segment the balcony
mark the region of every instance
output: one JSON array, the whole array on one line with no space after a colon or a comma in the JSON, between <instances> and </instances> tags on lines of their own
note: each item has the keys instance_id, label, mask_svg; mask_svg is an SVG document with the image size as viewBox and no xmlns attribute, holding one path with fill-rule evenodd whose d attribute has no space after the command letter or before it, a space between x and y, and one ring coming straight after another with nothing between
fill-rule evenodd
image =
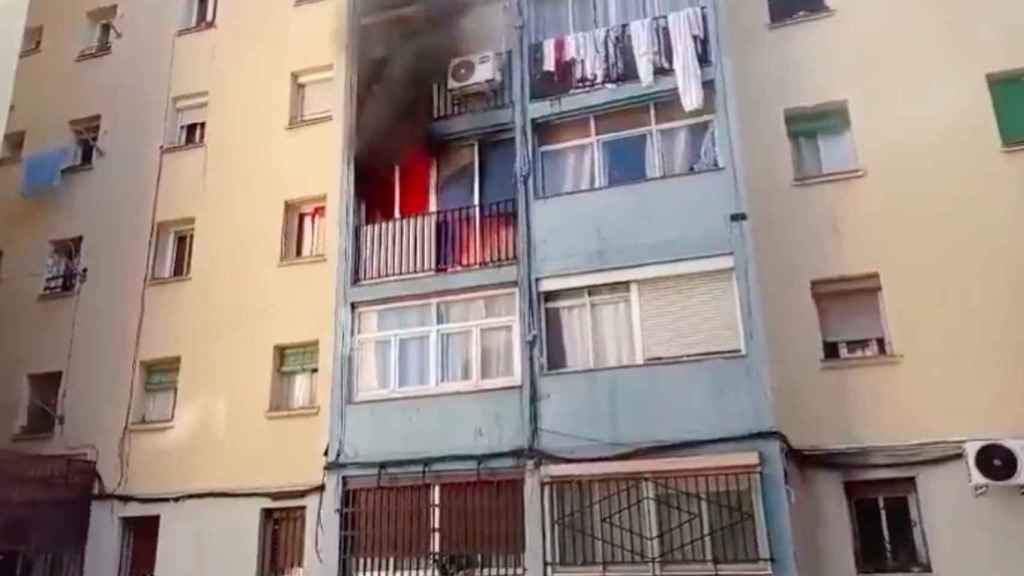
<instances>
[{"instance_id":1,"label":"balcony","mask_svg":"<svg viewBox=\"0 0 1024 576\"><path fill-rule=\"evenodd\" d=\"M483 91L461 93L450 89L447 76L433 84L433 103L432 116L435 121L443 120L463 115L502 109L510 107L513 101L511 51L499 54L501 72L499 81L495 81L490 88Z\"/></svg>"},{"instance_id":2,"label":"balcony","mask_svg":"<svg viewBox=\"0 0 1024 576\"><path fill-rule=\"evenodd\" d=\"M359 225L356 231L356 282L376 281L406 276L448 272L515 263L517 256L517 208L515 198L492 203L426 213Z\"/></svg>"}]
</instances>

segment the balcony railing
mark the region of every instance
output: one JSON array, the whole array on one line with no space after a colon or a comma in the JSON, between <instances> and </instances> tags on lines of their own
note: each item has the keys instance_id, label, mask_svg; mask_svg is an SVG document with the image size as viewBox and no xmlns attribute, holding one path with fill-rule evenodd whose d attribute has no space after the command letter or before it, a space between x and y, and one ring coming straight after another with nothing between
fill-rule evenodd
<instances>
[{"instance_id":1,"label":"balcony railing","mask_svg":"<svg viewBox=\"0 0 1024 576\"><path fill-rule=\"evenodd\" d=\"M464 114L500 109L510 106L512 102L512 79L511 52L506 52L500 55L502 77L502 81L495 83L494 88L488 91L471 93L450 92L446 78L433 83L433 120L440 120Z\"/></svg>"},{"instance_id":2,"label":"balcony railing","mask_svg":"<svg viewBox=\"0 0 1024 576\"><path fill-rule=\"evenodd\" d=\"M511 199L489 204L421 214L359 226L357 230L357 257L356 282L362 282L411 275L441 272L511 263L517 259L517 216L516 201Z\"/></svg>"}]
</instances>

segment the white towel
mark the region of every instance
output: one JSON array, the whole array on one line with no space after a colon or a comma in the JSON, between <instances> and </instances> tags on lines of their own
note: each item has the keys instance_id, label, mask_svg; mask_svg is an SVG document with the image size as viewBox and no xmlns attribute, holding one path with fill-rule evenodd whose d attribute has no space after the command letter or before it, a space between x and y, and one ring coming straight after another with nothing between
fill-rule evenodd
<instances>
[{"instance_id":1,"label":"white towel","mask_svg":"<svg viewBox=\"0 0 1024 576\"><path fill-rule=\"evenodd\" d=\"M608 77L607 43L608 37L608 28L598 28L592 32L594 43L594 53L593 60L594 60L592 72L597 83L603 83L607 81Z\"/></svg>"},{"instance_id":2,"label":"white towel","mask_svg":"<svg viewBox=\"0 0 1024 576\"><path fill-rule=\"evenodd\" d=\"M673 54L673 63L681 104L686 112L702 109L704 105L704 94L700 66L697 56L697 46L695 38L704 38L703 14L700 8L689 8L679 12L674 12L668 15L668 22Z\"/></svg>"},{"instance_id":3,"label":"white towel","mask_svg":"<svg viewBox=\"0 0 1024 576\"><path fill-rule=\"evenodd\" d=\"M654 59L655 55L654 44L654 23L653 19L649 18L630 22L629 29L632 46L639 78L643 86L651 86L654 82Z\"/></svg>"},{"instance_id":4,"label":"white towel","mask_svg":"<svg viewBox=\"0 0 1024 576\"><path fill-rule=\"evenodd\" d=\"M545 72L556 72L555 49L555 38L544 39L542 46L543 59L542 68Z\"/></svg>"}]
</instances>

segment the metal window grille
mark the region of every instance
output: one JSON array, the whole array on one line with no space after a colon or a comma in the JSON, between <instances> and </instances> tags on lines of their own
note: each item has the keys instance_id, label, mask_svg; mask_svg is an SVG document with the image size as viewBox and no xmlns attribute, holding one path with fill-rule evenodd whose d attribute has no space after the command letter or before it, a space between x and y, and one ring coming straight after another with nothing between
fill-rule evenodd
<instances>
[{"instance_id":1,"label":"metal window grille","mask_svg":"<svg viewBox=\"0 0 1024 576\"><path fill-rule=\"evenodd\" d=\"M346 491L342 515L342 573L350 576L411 574L435 576L451 576L471 573L475 576L490 576L522 573L525 548L522 480L511 479L350 489Z\"/></svg>"},{"instance_id":2,"label":"metal window grille","mask_svg":"<svg viewBox=\"0 0 1024 576\"><path fill-rule=\"evenodd\" d=\"M579 479L556 480L545 485L548 526L548 565L555 570L576 567L650 565L652 570L699 565L746 564L768 561L758 532L758 476L756 472L674 476Z\"/></svg>"},{"instance_id":3,"label":"metal window grille","mask_svg":"<svg viewBox=\"0 0 1024 576\"><path fill-rule=\"evenodd\" d=\"M261 528L261 540L259 566L259 576L296 576L301 575L304 563L305 508L300 507L288 508L265 509L263 513Z\"/></svg>"}]
</instances>

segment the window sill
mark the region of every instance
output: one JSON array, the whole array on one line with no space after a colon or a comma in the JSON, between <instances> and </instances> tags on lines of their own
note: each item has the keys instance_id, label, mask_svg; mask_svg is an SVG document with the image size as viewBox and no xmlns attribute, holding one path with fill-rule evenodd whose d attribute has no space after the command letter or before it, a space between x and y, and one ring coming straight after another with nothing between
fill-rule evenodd
<instances>
[{"instance_id":1,"label":"window sill","mask_svg":"<svg viewBox=\"0 0 1024 576\"><path fill-rule=\"evenodd\" d=\"M278 266L283 267L296 266L300 265L322 263L327 261L326 255L321 254L313 256L296 258L292 258L280 259Z\"/></svg>"},{"instance_id":2,"label":"window sill","mask_svg":"<svg viewBox=\"0 0 1024 576\"><path fill-rule=\"evenodd\" d=\"M595 373L639 368L663 366L678 364L687 364L697 362L716 360L742 358L746 356L746 352L726 352L722 353L712 354L701 356L693 356L659 360L614 366L593 368L550 370L544 369L541 376L549 376L554 377L563 375Z\"/></svg>"},{"instance_id":3,"label":"window sill","mask_svg":"<svg viewBox=\"0 0 1024 576\"><path fill-rule=\"evenodd\" d=\"M271 420L293 418L297 418L314 416L318 414L320 409L319 406L311 406L313 407L300 408L289 410L272 410L265 413L266 418Z\"/></svg>"},{"instance_id":4,"label":"window sill","mask_svg":"<svg viewBox=\"0 0 1024 576\"><path fill-rule=\"evenodd\" d=\"M629 186L637 186L671 179L693 177L726 170L724 165L702 170L651 178L630 182L603 186L550 195L543 194L543 190L539 190L536 196L536 200L549 200L581 194L590 193L621 188Z\"/></svg>"},{"instance_id":5,"label":"window sill","mask_svg":"<svg viewBox=\"0 0 1024 576\"><path fill-rule=\"evenodd\" d=\"M112 47L104 50L100 51L86 53L82 54L80 53L75 59L76 62L80 62L100 58L108 55L112 53Z\"/></svg>"},{"instance_id":6,"label":"window sill","mask_svg":"<svg viewBox=\"0 0 1024 576\"><path fill-rule=\"evenodd\" d=\"M179 277L159 278L150 278L147 283L148 286L156 286L179 283L190 281L193 278L190 275L186 276Z\"/></svg>"},{"instance_id":7,"label":"window sill","mask_svg":"<svg viewBox=\"0 0 1024 576\"><path fill-rule=\"evenodd\" d=\"M868 173L863 169L857 169L848 171L831 173L813 177L802 178L798 178L793 181L793 186L810 186L827 183L853 179L862 178Z\"/></svg>"},{"instance_id":8,"label":"window sill","mask_svg":"<svg viewBox=\"0 0 1024 576\"><path fill-rule=\"evenodd\" d=\"M31 433L26 433L20 432L12 434L11 440L15 442L25 442L38 441L52 439L54 436L54 432Z\"/></svg>"},{"instance_id":9,"label":"window sill","mask_svg":"<svg viewBox=\"0 0 1024 576\"><path fill-rule=\"evenodd\" d=\"M827 18L835 15L836 11L833 9L829 9L823 11L795 16L788 19L775 22L771 22L767 25L769 29L775 29L784 27Z\"/></svg>"},{"instance_id":10,"label":"window sill","mask_svg":"<svg viewBox=\"0 0 1024 576\"><path fill-rule=\"evenodd\" d=\"M294 5L295 7L319 3L323 1L324 0L295 0Z\"/></svg>"},{"instance_id":11,"label":"window sill","mask_svg":"<svg viewBox=\"0 0 1024 576\"><path fill-rule=\"evenodd\" d=\"M327 115L304 119L292 119L286 127L287 130L291 130L313 125L329 122L333 119L333 114L329 114Z\"/></svg>"},{"instance_id":12,"label":"window sill","mask_svg":"<svg viewBox=\"0 0 1024 576\"><path fill-rule=\"evenodd\" d=\"M52 292L45 292L38 295L38 300L53 300L67 298L75 296L78 292L75 290L66 290L68 291Z\"/></svg>"},{"instance_id":13,"label":"window sill","mask_svg":"<svg viewBox=\"0 0 1024 576\"><path fill-rule=\"evenodd\" d=\"M203 148L207 145L204 141L200 143L167 145L161 147L161 153L167 154L196 149Z\"/></svg>"},{"instance_id":14,"label":"window sill","mask_svg":"<svg viewBox=\"0 0 1024 576\"><path fill-rule=\"evenodd\" d=\"M19 53L19 58L26 58L41 52L41 47L37 47L29 50L26 50Z\"/></svg>"},{"instance_id":15,"label":"window sill","mask_svg":"<svg viewBox=\"0 0 1024 576\"><path fill-rule=\"evenodd\" d=\"M824 359L820 360L821 369L828 370L832 370L854 368L868 366L889 365L901 363L903 355L880 355L858 358L834 359Z\"/></svg>"},{"instance_id":16,"label":"window sill","mask_svg":"<svg viewBox=\"0 0 1024 576\"><path fill-rule=\"evenodd\" d=\"M168 421L166 422L157 422L147 423L139 422L133 423L129 426L129 430L133 432L152 432L170 429L174 427L174 421Z\"/></svg>"},{"instance_id":17,"label":"window sill","mask_svg":"<svg viewBox=\"0 0 1024 576\"><path fill-rule=\"evenodd\" d=\"M88 164L86 165L76 165L67 167L62 169L61 172L64 174L71 174L90 171L94 169L94 164Z\"/></svg>"},{"instance_id":18,"label":"window sill","mask_svg":"<svg viewBox=\"0 0 1024 576\"><path fill-rule=\"evenodd\" d=\"M1019 144L1008 145L1004 145L1001 149L1002 152L1007 153L1024 152L1024 143L1017 143Z\"/></svg>"},{"instance_id":19,"label":"window sill","mask_svg":"<svg viewBox=\"0 0 1024 576\"><path fill-rule=\"evenodd\" d=\"M364 395L360 398L358 395L351 400L351 404L361 404L404 400L409 399L425 398L463 394L472 394L491 391L516 388L520 387L520 381L503 381L492 384L477 384L470 386L435 387L424 390L383 394Z\"/></svg>"},{"instance_id":20,"label":"window sill","mask_svg":"<svg viewBox=\"0 0 1024 576\"><path fill-rule=\"evenodd\" d=\"M204 23L186 28L181 29L177 31L176 36L183 36L196 33L215 28L215 22L204 22Z\"/></svg>"}]
</instances>

